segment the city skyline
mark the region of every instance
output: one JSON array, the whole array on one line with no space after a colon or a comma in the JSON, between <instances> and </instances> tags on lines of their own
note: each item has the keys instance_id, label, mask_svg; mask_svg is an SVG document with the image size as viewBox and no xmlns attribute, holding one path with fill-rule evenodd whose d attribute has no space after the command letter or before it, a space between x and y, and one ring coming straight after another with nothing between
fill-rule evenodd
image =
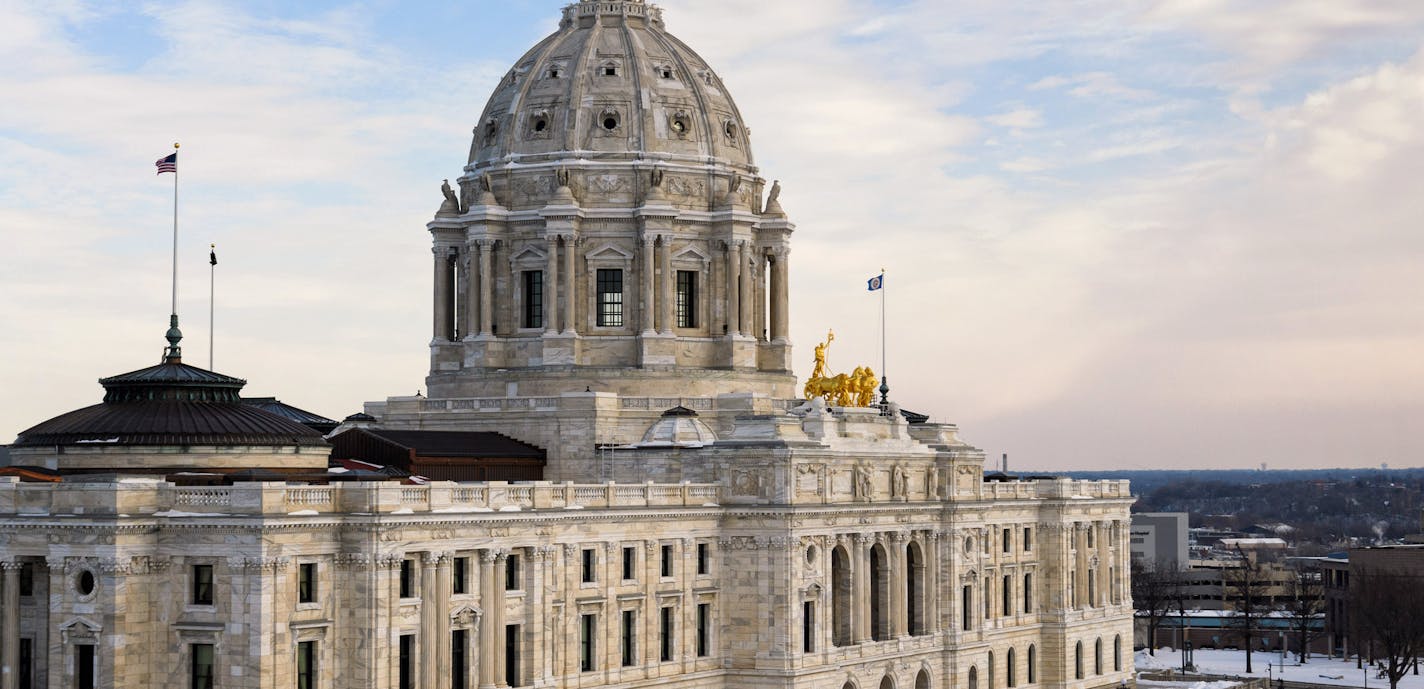
<instances>
[{"instance_id":1,"label":"city skyline","mask_svg":"<svg viewBox=\"0 0 1424 689\"><path fill-rule=\"evenodd\" d=\"M782 203L798 225L791 291L797 374L808 374L813 345L833 328L832 368L878 363L878 304L864 280L888 268L891 394L906 407L961 426L966 440L1020 468L1075 469L1205 466L1419 466L1421 443L1407 421L1424 409L1424 367L1412 355L1423 342L1417 226L1424 202L1412 194L1424 132L1415 117L1424 103L1424 9L1386 2L1287 3L1157 2L1124 9L1108 3L668 3L671 29L703 53L738 98L764 178L783 181ZM99 401L97 378L157 363L167 322L170 179L153 176L153 161L181 140L183 257L180 302L188 363L207 366L207 244L219 244L217 370L249 379L248 390L340 419L366 401L423 390L429 322L428 219L440 202L439 180L458 176L480 107L520 52L554 28L560 2L316 4L293 10L274 3L150 3L137 10L22 3L0 8L0 53L14 68L0 80L13 105L0 114L0 225L9 249L0 261L6 401L0 402L0 442L57 413Z\"/></svg>"}]
</instances>

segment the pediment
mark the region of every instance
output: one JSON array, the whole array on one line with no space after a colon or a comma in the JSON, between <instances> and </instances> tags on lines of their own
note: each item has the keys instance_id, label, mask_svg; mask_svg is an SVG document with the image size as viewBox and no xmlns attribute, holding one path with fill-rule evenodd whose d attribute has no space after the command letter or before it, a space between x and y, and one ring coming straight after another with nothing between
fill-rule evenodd
<instances>
[{"instance_id":1,"label":"pediment","mask_svg":"<svg viewBox=\"0 0 1424 689\"><path fill-rule=\"evenodd\" d=\"M585 253L586 260L593 261L597 260L620 261L632 261L635 257L633 253L615 244L609 243L605 243Z\"/></svg>"},{"instance_id":2,"label":"pediment","mask_svg":"<svg viewBox=\"0 0 1424 689\"><path fill-rule=\"evenodd\" d=\"M697 261L706 263L711 261L711 258L693 246L687 246L673 255L672 259L676 261Z\"/></svg>"},{"instance_id":3,"label":"pediment","mask_svg":"<svg viewBox=\"0 0 1424 689\"><path fill-rule=\"evenodd\" d=\"M513 262L541 262L547 260L547 254L533 245L524 247L509 258Z\"/></svg>"}]
</instances>

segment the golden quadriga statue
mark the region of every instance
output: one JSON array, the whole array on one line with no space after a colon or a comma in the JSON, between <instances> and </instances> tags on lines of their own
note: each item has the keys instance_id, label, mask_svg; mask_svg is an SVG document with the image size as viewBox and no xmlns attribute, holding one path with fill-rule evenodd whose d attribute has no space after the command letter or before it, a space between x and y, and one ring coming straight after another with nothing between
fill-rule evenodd
<instances>
[{"instance_id":1,"label":"golden quadriga statue","mask_svg":"<svg viewBox=\"0 0 1424 689\"><path fill-rule=\"evenodd\" d=\"M804 388L804 396L809 399L821 396L829 405L867 407L873 405L878 380L870 366L856 367L852 373L829 375L827 365L827 353L830 343L834 341L834 332L828 331L827 340L813 348L815 357L813 370Z\"/></svg>"}]
</instances>

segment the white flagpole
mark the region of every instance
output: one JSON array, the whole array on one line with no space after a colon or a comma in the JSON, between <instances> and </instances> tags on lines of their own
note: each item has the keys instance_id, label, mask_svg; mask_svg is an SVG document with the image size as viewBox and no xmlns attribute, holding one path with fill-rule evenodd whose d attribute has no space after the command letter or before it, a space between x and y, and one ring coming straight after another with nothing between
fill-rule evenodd
<instances>
[{"instance_id":1,"label":"white flagpole","mask_svg":"<svg viewBox=\"0 0 1424 689\"><path fill-rule=\"evenodd\" d=\"M210 260L210 351L209 370L215 370L214 366L215 316L215 274L216 260ZM215 243L210 244L210 256L215 256Z\"/></svg>"},{"instance_id":2,"label":"white flagpole","mask_svg":"<svg viewBox=\"0 0 1424 689\"><path fill-rule=\"evenodd\" d=\"M179 174L175 164L174 175L173 227L172 285L172 298L171 313L176 320L177 312L178 276L177 264L178 260L178 178ZM179 147L179 143L174 142L175 153Z\"/></svg>"},{"instance_id":3,"label":"white flagpole","mask_svg":"<svg viewBox=\"0 0 1424 689\"><path fill-rule=\"evenodd\" d=\"M887 344L886 331L887 326L886 321L886 284L884 280L885 274L885 270L883 267L880 276L880 290L882 293L881 315L882 337L882 382L879 390L881 394L881 404L884 405L888 404L888 377L886 367L886 363L888 356L886 348Z\"/></svg>"}]
</instances>

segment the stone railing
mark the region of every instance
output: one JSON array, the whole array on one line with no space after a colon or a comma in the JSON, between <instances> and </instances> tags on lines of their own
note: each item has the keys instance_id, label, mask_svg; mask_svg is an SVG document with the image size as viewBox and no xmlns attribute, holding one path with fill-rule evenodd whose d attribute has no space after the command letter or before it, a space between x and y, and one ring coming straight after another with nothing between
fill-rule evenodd
<instances>
[{"instance_id":1,"label":"stone railing","mask_svg":"<svg viewBox=\"0 0 1424 689\"><path fill-rule=\"evenodd\" d=\"M1055 499L1096 499L1131 498L1130 482L1125 480L1077 480L1064 478L1044 480L995 482L991 481L981 483L979 498L985 500L1016 500L1042 498ZM969 491L960 491L959 497L963 498L970 497Z\"/></svg>"},{"instance_id":2,"label":"stone railing","mask_svg":"<svg viewBox=\"0 0 1424 689\"><path fill-rule=\"evenodd\" d=\"M436 482L416 487L392 482L346 482L323 485L272 483L243 483L220 487L184 487L158 481L131 483L44 484L0 481L0 517L65 515L194 516L281 515L305 516L336 513L377 514L446 514L540 510L695 507L716 506L721 502L721 488L715 484L617 484L584 484L543 482L517 483L498 482L476 483Z\"/></svg>"},{"instance_id":3,"label":"stone railing","mask_svg":"<svg viewBox=\"0 0 1424 689\"><path fill-rule=\"evenodd\" d=\"M471 412L540 411L558 411L561 407L561 399L557 397L491 397L487 398L461 398L406 400L399 404L415 404L421 412ZM679 406L701 412L711 412L723 410L741 411L747 409L747 400L741 399L720 402L717 397L636 397L620 396L617 403L621 409L660 412ZM782 400L773 400L773 408L785 410L793 409L804 403L800 399Z\"/></svg>"}]
</instances>

